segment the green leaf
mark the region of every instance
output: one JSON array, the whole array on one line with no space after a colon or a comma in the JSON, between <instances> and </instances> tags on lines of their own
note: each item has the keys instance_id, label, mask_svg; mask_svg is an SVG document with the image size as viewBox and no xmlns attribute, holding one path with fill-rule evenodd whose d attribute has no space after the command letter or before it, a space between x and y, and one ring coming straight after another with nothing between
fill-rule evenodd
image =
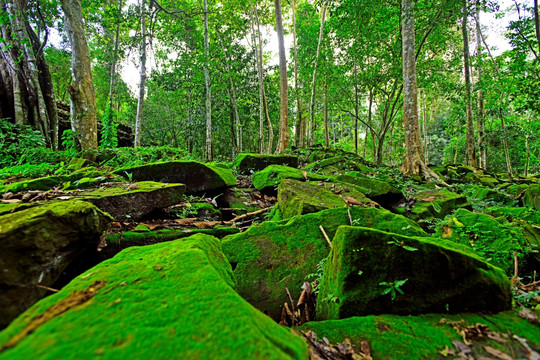
<instances>
[{"instance_id":1,"label":"green leaf","mask_svg":"<svg viewBox=\"0 0 540 360\"><path fill-rule=\"evenodd\" d=\"M409 246L405 245L403 246L402 246L405 250L410 251L416 251L419 249Z\"/></svg>"},{"instance_id":2,"label":"green leaf","mask_svg":"<svg viewBox=\"0 0 540 360\"><path fill-rule=\"evenodd\" d=\"M442 209L440 205L438 203L434 202L432 202L432 206L437 213L440 213Z\"/></svg>"}]
</instances>

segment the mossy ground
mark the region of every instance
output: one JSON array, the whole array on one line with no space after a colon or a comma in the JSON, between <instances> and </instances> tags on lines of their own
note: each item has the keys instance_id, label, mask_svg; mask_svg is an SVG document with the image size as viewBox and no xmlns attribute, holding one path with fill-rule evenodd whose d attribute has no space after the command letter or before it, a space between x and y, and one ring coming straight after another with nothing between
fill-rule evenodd
<instances>
[{"instance_id":1,"label":"mossy ground","mask_svg":"<svg viewBox=\"0 0 540 360\"><path fill-rule=\"evenodd\" d=\"M249 174L253 172L260 171L270 165L282 165L295 168L298 167L298 156L282 155L264 154L242 153L237 156L233 162L233 166L240 174Z\"/></svg>"},{"instance_id":2,"label":"mossy ground","mask_svg":"<svg viewBox=\"0 0 540 360\"><path fill-rule=\"evenodd\" d=\"M327 176L306 172L302 170L290 167L279 165L270 165L263 170L253 174L252 179L254 187L259 190L268 190L277 187L283 179L309 180L318 181L328 181L334 178L331 176Z\"/></svg>"},{"instance_id":3,"label":"mossy ground","mask_svg":"<svg viewBox=\"0 0 540 360\"><path fill-rule=\"evenodd\" d=\"M187 239L144 247L133 247L87 271L69 284L60 292L42 300L15 321L0 334L0 359L56 359L61 358L94 359L205 359L238 358L307 359L307 349L304 342L246 303L232 288L234 281L230 267L222 253L217 239L204 235L196 235ZM85 302L69 308L40 326L9 349L1 349L19 334L40 315L45 313L77 291L90 288L97 280L105 284L92 298Z\"/></svg>"},{"instance_id":4,"label":"mossy ground","mask_svg":"<svg viewBox=\"0 0 540 360\"><path fill-rule=\"evenodd\" d=\"M376 315L338 320L318 322L310 322L297 329L301 331L313 330L321 340L324 336L333 344L341 343L345 338L349 338L356 346L360 347L362 341L367 341L371 348L373 359L409 360L414 359L446 359L440 352L447 347L453 350L452 340L464 341L462 336L448 323L443 320L456 321L464 320L466 325L473 326L477 324L487 325L491 333L498 333L503 336L510 335L504 344L485 337L473 340L473 348L476 356L493 356L486 352L483 346L490 346L507 354L515 354L520 358L525 358L522 347L517 340L511 338L514 334L526 339L529 346L540 352L540 331L538 327L518 317L517 312L510 311L492 315L470 314L429 314L416 316Z\"/></svg>"}]
</instances>

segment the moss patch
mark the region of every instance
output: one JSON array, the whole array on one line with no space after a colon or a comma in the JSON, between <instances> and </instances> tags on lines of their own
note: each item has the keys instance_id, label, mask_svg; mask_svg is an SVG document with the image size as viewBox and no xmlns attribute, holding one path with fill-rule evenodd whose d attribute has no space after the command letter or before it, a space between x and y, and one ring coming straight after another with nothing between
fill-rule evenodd
<instances>
[{"instance_id":1,"label":"moss patch","mask_svg":"<svg viewBox=\"0 0 540 360\"><path fill-rule=\"evenodd\" d=\"M280 165L271 165L264 169L254 174L252 177L254 187L259 190L267 190L276 187L284 179L308 180L321 181L328 181L332 179L332 177L311 173L306 172L302 170Z\"/></svg>"},{"instance_id":2,"label":"moss patch","mask_svg":"<svg viewBox=\"0 0 540 360\"><path fill-rule=\"evenodd\" d=\"M0 334L0 348L23 331L33 319L78 291L89 288L96 280L105 283L89 301L49 320L23 339L14 347L0 352L0 359L52 359L65 358L67 353L72 358L85 358L104 357L118 359L151 359L261 358L276 359L306 359L308 355L304 341L278 325L244 301L232 288L234 281L230 267L220 250L219 240L205 235L196 235L187 239L144 247L127 249L113 258L98 265L70 283L60 292L41 301L20 317Z\"/></svg>"},{"instance_id":3,"label":"moss patch","mask_svg":"<svg viewBox=\"0 0 540 360\"><path fill-rule=\"evenodd\" d=\"M234 272L238 282L236 289L247 301L262 311L268 311L273 318L279 320L282 304L288 300L285 287L289 289L294 299L299 297L303 283L307 275L316 273L317 264L328 255L329 247L319 227L322 226L331 240L339 225L350 224L350 219L346 208L328 210L296 217L286 220L274 222L265 222L246 231L223 239L223 250L235 269ZM369 207L351 207L350 212L353 223L362 226L411 235L425 235L425 233L417 224L402 216L394 214L386 210Z\"/></svg>"},{"instance_id":4,"label":"moss patch","mask_svg":"<svg viewBox=\"0 0 540 360\"><path fill-rule=\"evenodd\" d=\"M538 210L540 210L540 184L531 184L526 191L523 197L523 205L529 207L534 208Z\"/></svg>"},{"instance_id":5,"label":"moss patch","mask_svg":"<svg viewBox=\"0 0 540 360\"><path fill-rule=\"evenodd\" d=\"M270 165L282 165L291 167L296 168L298 167L298 157L289 155L275 155L263 154L241 153L235 159L233 163L233 167L241 174L249 174L252 172L260 171Z\"/></svg>"},{"instance_id":6,"label":"moss patch","mask_svg":"<svg viewBox=\"0 0 540 360\"><path fill-rule=\"evenodd\" d=\"M490 265L475 255L449 241L427 238L409 237L367 228L343 226L338 229L333 240L333 246L328 259L321 284L317 305L317 318L323 320L339 319L354 316L385 313L402 314L416 314L434 312L492 311L496 312L511 309L512 298L509 281L501 270Z\"/></svg>"}]
</instances>

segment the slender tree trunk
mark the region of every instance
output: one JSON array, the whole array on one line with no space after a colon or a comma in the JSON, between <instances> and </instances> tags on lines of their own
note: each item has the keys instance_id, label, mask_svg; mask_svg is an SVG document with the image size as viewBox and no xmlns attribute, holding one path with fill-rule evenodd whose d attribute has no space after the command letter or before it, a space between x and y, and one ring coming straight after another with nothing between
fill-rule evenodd
<instances>
[{"instance_id":1,"label":"slender tree trunk","mask_svg":"<svg viewBox=\"0 0 540 360\"><path fill-rule=\"evenodd\" d=\"M259 153L263 154L264 150L264 133L263 129L264 119L264 99L263 97L264 85L262 81L262 74L259 69L259 60L255 30L254 21L254 7L251 7L250 12L250 20L252 32L252 40L254 56L254 61L255 69L257 73L259 88L259 132L258 136L259 144Z\"/></svg>"},{"instance_id":2,"label":"slender tree trunk","mask_svg":"<svg viewBox=\"0 0 540 360\"><path fill-rule=\"evenodd\" d=\"M146 54L147 40L146 15L146 0L140 0L140 7L141 37L140 60L140 71L139 78L140 76L139 87L138 102L136 118L134 146L136 147L140 146L141 140L141 135L142 123L144 104L145 88L146 76L146 62L147 58Z\"/></svg>"},{"instance_id":3,"label":"slender tree trunk","mask_svg":"<svg viewBox=\"0 0 540 360\"><path fill-rule=\"evenodd\" d=\"M509 153L509 148L507 140L506 128L505 123L504 116L503 112L501 108L499 108L499 115L501 122L502 137L503 141L503 145L507 167L508 174L512 177L513 177L513 173L510 156Z\"/></svg>"},{"instance_id":4,"label":"slender tree trunk","mask_svg":"<svg viewBox=\"0 0 540 360\"><path fill-rule=\"evenodd\" d=\"M258 15L257 8L255 5L253 8L255 18L257 22L258 46L259 46L258 57L258 66L259 86L259 90L262 95L262 99L265 117L267 122L268 130L268 145L266 151L267 153L271 153L273 148L273 140L274 136L273 132L273 128L269 114L268 106L266 96L264 84L263 58L262 38L261 34L260 25L260 21Z\"/></svg>"},{"instance_id":5,"label":"slender tree trunk","mask_svg":"<svg viewBox=\"0 0 540 360\"><path fill-rule=\"evenodd\" d=\"M299 86L298 73L298 55L297 44L296 21L296 0L292 0L293 24L293 45L294 65L295 87L296 100L297 112L297 116L295 129L296 133L296 146L302 148L304 147L304 133L305 125L303 124L302 109L302 105Z\"/></svg>"},{"instance_id":6,"label":"slender tree trunk","mask_svg":"<svg viewBox=\"0 0 540 360\"><path fill-rule=\"evenodd\" d=\"M537 42L538 48L538 52L540 55L540 24L539 11L538 0L533 0L534 13L535 29Z\"/></svg>"},{"instance_id":7,"label":"slender tree trunk","mask_svg":"<svg viewBox=\"0 0 540 360\"><path fill-rule=\"evenodd\" d=\"M81 6L80 0L61 0L62 8L65 15L65 24L72 50L71 68L72 74L72 82L69 87L69 91L71 100L71 116L72 128L74 135L76 148L79 150L92 149L97 149L97 129L96 106L94 88L92 77L91 66L87 42L85 37Z\"/></svg>"},{"instance_id":8,"label":"slender tree trunk","mask_svg":"<svg viewBox=\"0 0 540 360\"><path fill-rule=\"evenodd\" d=\"M529 140L529 136L528 133L525 137L526 143L526 163L524 171L524 176L527 177L528 175L528 171L530 163L530 149Z\"/></svg>"},{"instance_id":9,"label":"slender tree trunk","mask_svg":"<svg viewBox=\"0 0 540 360\"><path fill-rule=\"evenodd\" d=\"M118 60L119 44L119 38L121 22L121 15L123 3L123 0L119 0L118 5L118 15L116 29L113 56L111 60L110 71L109 96L108 94L109 111L111 115L113 112L113 98L116 76L116 65Z\"/></svg>"},{"instance_id":10,"label":"slender tree trunk","mask_svg":"<svg viewBox=\"0 0 540 360\"><path fill-rule=\"evenodd\" d=\"M325 143L327 148L331 147L330 146L329 141L328 118L328 85L325 77L324 99L324 114L325 134Z\"/></svg>"},{"instance_id":11,"label":"slender tree trunk","mask_svg":"<svg viewBox=\"0 0 540 360\"><path fill-rule=\"evenodd\" d=\"M463 0L462 34L463 36L463 59L464 63L465 85L466 118L466 124L467 128L466 135L466 164L475 167L477 166L475 142L474 127L472 116L472 105L470 67L468 31L468 7L467 9L468 2L467 0Z\"/></svg>"},{"instance_id":12,"label":"slender tree trunk","mask_svg":"<svg viewBox=\"0 0 540 360\"><path fill-rule=\"evenodd\" d=\"M276 29L278 37L279 52L280 74L280 120L278 144L276 150L277 153L284 151L287 148L289 140L288 115L288 94L287 71L287 65L284 41L284 34L282 21L281 4L281 0L275 0Z\"/></svg>"},{"instance_id":13,"label":"slender tree trunk","mask_svg":"<svg viewBox=\"0 0 540 360\"><path fill-rule=\"evenodd\" d=\"M440 180L440 178L428 168L424 162L421 136L418 121L416 68L415 47L414 6L414 1L410 0L403 0L402 5L402 38L403 60L403 92L404 96L403 105L403 123L405 135L406 149L406 160L402 168L403 172L409 175L418 174L424 174L428 180ZM379 145L382 149L381 143L385 136L380 136Z\"/></svg>"},{"instance_id":14,"label":"slender tree trunk","mask_svg":"<svg viewBox=\"0 0 540 360\"><path fill-rule=\"evenodd\" d=\"M310 109L310 145L313 146L315 139L315 129L314 112L315 100L316 82L318 62L319 55L320 55L322 40L324 32L324 27L326 15L327 4L327 0L323 0L320 28L318 42L314 66L312 84L311 90Z\"/></svg>"},{"instance_id":15,"label":"slender tree trunk","mask_svg":"<svg viewBox=\"0 0 540 360\"><path fill-rule=\"evenodd\" d=\"M485 125L484 102L484 94L480 84L481 84L482 80L481 53L481 44L480 11L479 3L477 0L475 12L476 24L476 47L477 65L478 109L478 120L477 118L478 129L479 167L487 170L487 153L485 145Z\"/></svg>"},{"instance_id":16,"label":"slender tree trunk","mask_svg":"<svg viewBox=\"0 0 540 360\"><path fill-rule=\"evenodd\" d=\"M427 129L427 113L426 98L425 89L423 89L422 94L422 109L423 107L422 113L423 119L422 123L423 128L424 150L424 160L426 164L429 164L428 140Z\"/></svg>"},{"instance_id":17,"label":"slender tree trunk","mask_svg":"<svg viewBox=\"0 0 540 360\"><path fill-rule=\"evenodd\" d=\"M355 153L358 154L358 127L359 105L359 96L358 92L357 75L357 67L356 62L355 60L354 71L354 80L355 102L355 116L354 131L354 135ZM365 150L364 152L364 159L365 157ZM366 132L366 138L367 136L367 130Z\"/></svg>"},{"instance_id":18,"label":"slender tree trunk","mask_svg":"<svg viewBox=\"0 0 540 360\"><path fill-rule=\"evenodd\" d=\"M208 15L207 0L203 0L204 24L204 44L205 54L204 71L205 77L206 99L206 138L205 155L207 161L212 161L213 159L212 129L211 106L211 89L209 71L209 42L208 19Z\"/></svg>"}]
</instances>

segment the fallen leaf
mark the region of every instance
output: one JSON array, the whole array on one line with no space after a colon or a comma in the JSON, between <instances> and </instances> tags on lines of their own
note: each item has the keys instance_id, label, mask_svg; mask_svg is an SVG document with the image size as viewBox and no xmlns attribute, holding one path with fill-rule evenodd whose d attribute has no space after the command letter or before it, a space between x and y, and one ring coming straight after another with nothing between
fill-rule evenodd
<instances>
[{"instance_id":1,"label":"fallen leaf","mask_svg":"<svg viewBox=\"0 0 540 360\"><path fill-rule=\"evenodd\" d=\"M305 171L303 171L303 175L302 173L304 179L307 180L308 180L307 172Z\"/></svg>"},{"instance_id":2,"label":"fallen leaf","mask_svg":"<svg viewBox=\"0 0 540 360\"><path fill-rule=\"evenodd\" d=\"M19 199L4 199L6 200L2 200L1 203L5 204L9 204L20 203L23 201Z\"/></svg>"},{"instance_id":3,"label":"fallen leaf","mask_svg":"<svg viewBox=\"0 0 540 360\"><path fill-rule=\"evenodd\" d=\"M491 339L496 341L500 343L505 343L508 341L502 337L500 333L495 332L491 332L486 336Z\"/></svg>"},{"instance_id":4,"label":"fallen leaf","mask_svg":"<svg viewBox=\"0 0 540 360\"><path fill-rule=\"evenodd\" d=\"M183 219L177 219L174 221L180 225L190 225L194 223L197 219L198 218L187 218Z\"/></svg>"},{"instance_id":5,"label":"fallen leaf","mask_svg":"<svg viewBox=\"0 0 540 360\"><path fill-rule=\"evenodd\" d=\"M361 202L351 197L349 197L345 199L346 203L350 205L356 205L360 206L363 205Z\"/></svg>"},{"instance_id":6,"label":"fallen leaf","mask_svg":"<svg viewBox=\"0 0 540 360\"><path fill-rule=\"evenodd\" d=\"M138 188L139 186L139 184L133 183L135 184L131 184L128 188L128 190L134 190Z\"/></svg>"},{"instance_id":7,"label":"fallen leaf","mask_svg":"<svg viewBox=\"0 0 540 360\"><path fill-rule=\"evenodd\" d=\"M525 308L523 308L518 312L518 316L522 318L527 320L533 324L540 325L540 322L538 318L535 313L532 312L532 311Z\"/></svg>"},{"instance_id":8,"label":"fallen leaf","mask_svg":"<svg viewBox=\"0 0 540 360\"><path fill-rule=\"evenodd\" d=\"M70 196L60 196L56 199L63 200L69 200L73 198Z\"/></svg>"},{"instance_id":9,"label":"fallen leaf","mask_svg":"<svg viewBox=\"0 0 540 360\"><path fill-rule=\"evenodd\" d=\"M427 197L422 200L423 201L430 202L435 200L436 199L435 196L429 196L431 197Z\"/></svg>"},{"instance_id":10,"label":"fallen leaf","mask_svg":"<svg viewBox=\"0 0 540 360\"><path fill-rule=\"evenodd\" d=\"M201 222L194 222L193 225L200 229L207 229L212 228L216 225L220 224L220 222L216 221L206 221L208 222L203 221Z\"/></svg>"},{"instance_id":11,"label":"fallen leaf","mask_svg":"<svg viewBox=\"0 0 540 360\"><path fill-rule=\"evenodd\" d=\"M13 195L13 193L11 192L6 192L8 193L4 193L2 196L2 199L5 200L6 200L10 199Z\"/></svg>"},{"instance_id":12,"label":"fallen leaf","mask_svg":"<svg viewBox=\"0 0 540 360\"><path fill-rule=\"evenodd\" d=\"M513 360L513 358L509 355L489 346L484 346L484 348L486 351L487 352L493 356L497 357L498 359L505 360Z\"/></svg>"}]
</instances>

